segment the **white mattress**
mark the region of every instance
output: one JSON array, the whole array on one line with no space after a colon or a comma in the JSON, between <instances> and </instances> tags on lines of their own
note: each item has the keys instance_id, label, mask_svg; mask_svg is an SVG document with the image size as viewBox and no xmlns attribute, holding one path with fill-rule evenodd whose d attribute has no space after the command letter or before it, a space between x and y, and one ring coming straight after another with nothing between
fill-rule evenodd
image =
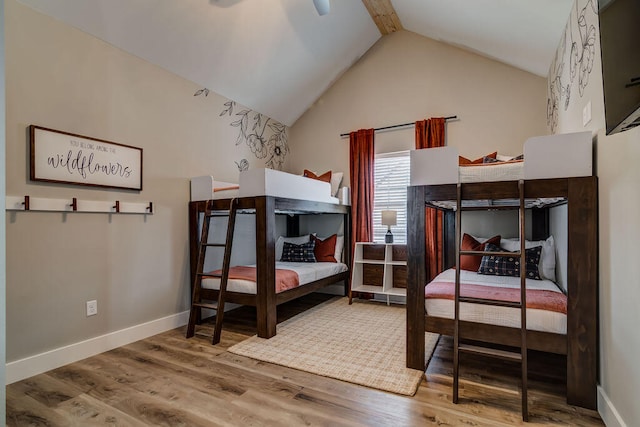
<instances>
[{"instance_id":1,"label":"white mattress","mask_svg":"<svg viewBox=\"0 0 640 427\"><path fill-rule=\"evenodd\" d=\"M240 188L239 195L241 197L270 196L338 204L339 200L331 195L331 187L330 183L302 176L264 168L266 169L251 169L240 173L239 180Z\"/></svg>"},{"instance_id":2,"label":"white mattress","mask_svg":"<svg viewBox=\"0 0 640 427\"><path fill-rule=\"evenodd\" d=\"M286 269L296 271L299 277L300 286L343 272L348 270L347 265L342 263L323 262L309 263L283 262L276 262L276 269ZM227 291L234 292L252 294L257 294L257 289L256 282L236 279L229 279L227 286ZM220 282L220 278L205 278L202 282L203 288L210 289L219 289ZM255 267L255 265L250 265L250 267Z\"/></svg>"},{"instance_id":3,"label":"white mattress","mask_svg":"<svg viewBox=\"0 0 640 427\"><path fill-rule=\"evenodd\" d=\"M466 303L460 303L460 319L467 321L512 327L520 327L520 308L500 307L480 304ZM532 330L562 334L566 334L567 314L537 309L527 309L527 329ZM483 275L469 271L461 270L461 282L470 284L509 288L520 288L520 278L514 277ZM425 299L425 310L431 316L454 319L454 301L446 299L431 299ZM534 280L526 279L527 289L549 290L561 293L560 289L550 280ZM436 276L435 281L455 283L455 269L449 269Z\"/></svg>"},{"instance_id":4,"label":"white mattress","mask_svg":"<svg viewBox=\"0 0 640 427\"><path fill-rule=\"evenodd\" d=\"M241 172L239 177L239 189L220 191L216 190L238 185L231 183L214 180L212 176L201 176L191 178L191 201L218 199L225 199L235 197L245 197L268 196L313 201L336 204L341 203L338 198L332 196L330 183L308 178L302 176L264 168L259 168ZM348 198L343 197L343 204L349 204Z\"/></svg>"},{"instance_id":5,"label":"white mattress","mask_svg":"<svg viewBox=\"0 0 640 427\"><path fill-rule=\"evenodd\" d=\"M466 166L459 167L459 182L463 183L478 182L501 181L510 181L524 179L524 162L514 162L510 163Z\"/></svg>"}]
</instances>

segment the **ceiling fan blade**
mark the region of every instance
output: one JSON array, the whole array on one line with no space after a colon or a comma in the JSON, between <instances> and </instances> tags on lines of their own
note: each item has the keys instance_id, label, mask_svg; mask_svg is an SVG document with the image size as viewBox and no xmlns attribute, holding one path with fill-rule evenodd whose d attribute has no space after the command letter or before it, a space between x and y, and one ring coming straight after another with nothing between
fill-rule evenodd
<instances>
[{"instance_id":1,"label":"ceiling fan blade","mask_svg":"<svg viewBox=\"0 0 640 427\"><path fill-rule=\"evenodd\" d=\"M314 5L319 15L323 16L324 15L328 14L330 11L330 0L313 0Z\"/></svg>"}]
</instances>

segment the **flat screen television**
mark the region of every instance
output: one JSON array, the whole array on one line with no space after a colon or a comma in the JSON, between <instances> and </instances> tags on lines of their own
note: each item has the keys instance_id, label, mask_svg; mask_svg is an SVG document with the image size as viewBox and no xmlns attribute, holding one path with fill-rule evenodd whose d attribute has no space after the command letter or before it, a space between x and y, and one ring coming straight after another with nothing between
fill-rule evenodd
<instances>
[{"instance_id":1,"label":"flat screen television","mask_svg":"<svg viewBox=\"0 0 640 427\"><path fill-rule=\"evenodd\" d=\"M599 11L600 33L606 127L607 135L627 130L636 126L640 125L640 0L599 0Z\"/></svg>"}]
</instances>

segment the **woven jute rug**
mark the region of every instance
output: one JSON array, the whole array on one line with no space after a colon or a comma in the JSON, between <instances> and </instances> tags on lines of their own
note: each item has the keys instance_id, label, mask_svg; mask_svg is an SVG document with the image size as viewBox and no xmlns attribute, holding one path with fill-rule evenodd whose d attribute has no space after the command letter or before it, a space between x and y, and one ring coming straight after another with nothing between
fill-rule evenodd
<instances>
[{"instance_id":1,"label":"woven jute rug","mask_svg":"<svg viewBox=\"0 0 640 427\"><path fill-rule=\"evenodd\" d=\"M405 395L414 395L425 372L406 368L406 314L404 306L387 306L383 304L356 301L350 306L347 298L338 298L326 302L277 325L277 336L267 339L254 336L229 348L228 352L280 365L373 388ZM426 362L430 359L440 335L425 333Z\"/></svg>"}]
</instances>

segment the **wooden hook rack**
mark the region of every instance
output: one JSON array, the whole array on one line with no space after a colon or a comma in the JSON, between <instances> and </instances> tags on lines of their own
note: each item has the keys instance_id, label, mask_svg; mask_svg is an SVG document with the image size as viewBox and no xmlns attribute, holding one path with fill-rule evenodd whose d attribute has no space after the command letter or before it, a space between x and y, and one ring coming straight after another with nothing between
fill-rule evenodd
<instances>
[{"instance_id":1,"label":"wooden hook rack","mask_svg":"<svg viewBox=\"0 0 640 427\"><path fill-rule=\"evenodd\" d=\"M26 195L24 196L6 196L6 210L11 211L29 211L52 212L81 212L104 213L131 214L141 214L148 215L153 214L153 202L145 202L103 201L81 200L75 197L69 199L47 198L34 197Z\"/></svg>"}]
</instances>

